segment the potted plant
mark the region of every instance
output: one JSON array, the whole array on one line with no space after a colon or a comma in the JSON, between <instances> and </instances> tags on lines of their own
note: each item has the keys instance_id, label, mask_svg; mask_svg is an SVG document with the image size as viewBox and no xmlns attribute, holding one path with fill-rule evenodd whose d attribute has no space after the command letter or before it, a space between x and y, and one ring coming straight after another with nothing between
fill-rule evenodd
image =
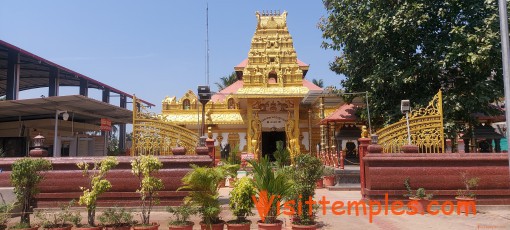
<instances>
[{"instance_id":1,"label":"potted plant","mask_svg":"<svg viewBox=\"0 0 510 230\"><path fill-rule=\"evenodd\" d=\"M68 209L75 203L72 201L67 204L61 205L60 210L56 211L50 210L38 210L35 214L35 216L39 221L43 229L58 230L70 230L73 226L73 222L81 221L81 216L79 212L72 212Z\"/></svg>"},{"instance_id":2,"label":"potted plant","mask_svg":"<svg viewBox=\"0 0 510 230\"><path fill-rule=\"evenodd\" d=\"M31 228L30 221L30 214L32 206L32 203L39 192L38 185L44 178L43 171L52 170L52 163L46 159L24 158L15 161L12 165L12 171L10 176L11 184L13 185L15 194L17 199L17 203L21 206L21 218L20 223L12 227L13 228L18 229Z\"/></svg>"},{"instance_id":3,"label":"potted plant","mask_svg":"<svg viewBox=\"0 0 510 230\"><path fill-rule=\"evenodd\" d=\"M136 224L133 220L133 216L131 212L123 208L107 208L107 209L103 211L99 218L100 223L103 225L105 230L130 230L132 225Z\"/></svg>"},{"instance_id":4,"label":"potted plant","mask_svg":"<svg viewBox=\"0 0 510 230\"><path fill-rule=\"evenodd\" d=\"M85 205L87 210L87 217L88 227L98 230L101 228L99 227L95 227L95 215L97 198L102 194L111 188L111 184L106 178L108 171L118 165L118 160L114 157L105 157L102 161L98 163L96 162L91 170L89 170L90 165L88 163L84 162L77 163L78 168L82 170L84 176L88 176L90 180L88 188L80 187L84 194L80 196L78 203L81 205Z\"/></svg>"},{"instance_id":5,"label":"potted plant","mask_svg":"<svg viewBox=\"0 0 510 230\"><path fill-rule=\"evenodd\" d=\"M254 205L252 198L256 193L255 188L252 181L249 177L244 177L238 180L234 188L230 193L229 207L236 218L235 220L231 220L227 222L227 229L236 230L250 230L251 221L247 219L248 216L253 215L252 211L251 211Z\"/></svg>"},{"instance_id":6,"label":"potted plant","mask_svg":"<svg viewBox=\"0 0 510 230\"><path fill-rule=\"evenodd\" d=\"M291 158L289 150L284 146L284 142L282 141L276 141L276 149L273 155L276 161L276 165L277 167L282 168L285 166L289 166L291 163Z\"/></svg>"},{"instance_id":7,"label":"potted plant","mask_svg":"<svg viewBox=\"0 0 510 230\"><path fill-rule=\"evenodd\" d=\"M14 204L6 204L4 201L1 205L0 203L0 230L2 230L6 229L6 225L10 218L12 214L11 212L14 208Z\"/></svg>"},{"instance_id":8,"label":"potted plant","mask_svg":"<svg viewBox=\"0 0 510 230\"><path fill-rule=\"evenodd\" d=\"M406 178L404 182L405 187L408 193L403 195L409 198L410 201L411 199L412 204L410 204L410 207L414 207L414 209L416 213L423 214L427 211L427 208L433 196L433 194L427 194L425 189L423 188L418 188L415 193L412 190L410 184L410 179Z\"/></svg>"},{"instance_id":9,"label":"potted plant","mask_svg":"<svg viewBox=\"0 0 510 230\"><path fill-rule=\"evenodd\" d=\"M261 219L258 223L258 229L281 229L283 221L276 219L280 213L278 211L278 204L282 205L281 201L287 198L291 191L292 183L289 179L288 174L284 173L284 169L279 168L274 171L267 156L261 158L259 162L251 160L248 162L252 165L253 169L254 184L257 192L257 201L255 205L258 210L264 210L264 212L259 212Z\"/></svg>"},{"instance_id":10,"label":"potted plant","mask_svg":"<svg viewBox=\"0 0 510 230\"><path fill-rule=\"evenodd\" d=\"M325 187L330 186L334 186L335 184L335 172L333 168L328 167L324 167L323 170L323 184Z\"/></svg>"},{"instance_id":11,"label":"potted plant","mask_svg":"<svg viewBox=\"0 0 510 230\"><path fill-rule=\"evenodd\" d=\"M200 223L202 229L223 229L224 221L220 219L219 215L221 210L218 198L219 196L219 184L222 179L224 179L226 173L224 167L216 167L212 168L206 167L201 167L194 165L192 165L193 170L187 173L182 179L183 185L177 190L190 190L188 196L185 198L185 202L188 202L192 205L198 206L198 213L200 213L202 220Z\"/></svg>"},{"instance_id":12,"label":"potted plant","mask_svg":"<svg viewBox=\"0 0 510 230\"><path fill-rule=\"evenodd\" d=\"M176 207L167 207L167 211L172 214L173 214L173 218L170 220L169 225L169 230L192 230L194 225L194 223L190 221L189 222L189 217L197 213L197 209L188 203L186 201L183 205Z\"/></svg>"},{"instance_id":13,"label":"potted plant","mask_svg":"<svg viewBox=\"0 0 510 230\"><path fill-rule=\"evenodd\" d=\"M296 200L294 210L299 210L298 203L303 204L302 212L295 213L292 224L292 229L305 229L309 230L317 228L315 219L316 215L314 207L304 207L309 198L313 198L315 194L316 184L315 182L323 176L323 167L324 167L319 159L307 154L301 154L294 159L294 165L291 166L291 172L293 182L294 182L292 187L293 193L292 200Z\"/></svg>"},{"instance_id":14,"label":"potted plant","mask_svg":"<svg viewBox=\"0 0 510 230\"><path fill-rule=\"evenodd\" d=\"M158 193L156 192L164 188L164 185L161 179L154 176L154 173L158 172L163 166L163 165L157 157L150 155L141 155L131 160L132 172L139 180L139 186L136 193L139 193L141 198L141 203L142 209L141 213L142 219L142 226L135 226L134 229L158 230L159 225L150 223L150 216L153 205L159 202L157 198Z\"/></svg>"},{"instance_id":15,"label":"potted plant","mask_svg":"<svg viewBox=\"0 0 510 230\"><path fill-rule=\"evenodd\" d=\"M465 189L459 189L455 198L457 201L457 203L462 202L470 202L474 205L467 203L467 209L463 211L467 213L473 213L477 212L471 207L474 206L476 201L476 194L471 190L479 185L480 178L476 177L468 177L466 173L462 173L461 176L462 181L464 185ZM457 205L459 208L460 210L460 205Z\"/></svg>"},{"instance_id":16,"label":"potted plant","mask_svg":"<svg viewBox=\"0 0 510 230\"><path fill-rule=\"evenodd\" d=\"M237 172L240 168L240 164L232 164L228 163L230 164L225 164L220 167L223 167L225 173L225 177L228 178L229 182L229 187L232 188L233 188L235 183L237 179Z\"/></svg>"},{"instance_id":17,"label":"potted plant","mask_svg":"<svg viewBox=\"0 0 510 230\"><path fill-rule=\"evenodd\" d=\"M224 162L225 168L227 173L227 177L229 181L229 187L233 189L235 182L237 178L238 172L240 170L241 166L241 159L238 155L239 150L237 145L236 145L229 154L226 162Z\"/></svg>"}]
</instances>

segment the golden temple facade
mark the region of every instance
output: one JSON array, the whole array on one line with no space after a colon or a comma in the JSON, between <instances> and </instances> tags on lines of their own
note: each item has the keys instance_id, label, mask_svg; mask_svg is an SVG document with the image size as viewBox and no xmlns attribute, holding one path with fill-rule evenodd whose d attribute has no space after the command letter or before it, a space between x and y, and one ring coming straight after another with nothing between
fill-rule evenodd
<instances>
[{"instance_id":1,"label":"golden temple facade","mask_svg":"<svg viewBox=\"0 0 510 230\"><path fill-rule=\"evenodd\" d=\"M211 99L205 106L205 124L212 131L213 137L216 141L217 150L229 143L233 149L236 145L240 152L254 153L256 158L266 155L272 155L276 147L276 141L283 141L293 156L299 153L317 153L317 145L328 146L334 146L335 126L320 124L321 120L330 115L344 103L340 98L336 97L327 98L322 89L304 78L310 67L297 58L292 39L287 27L287 12L279 13L262 13L256 12L257 21L256 30L252 39L247 59L234 67L237 77L237 81L219 92L213 94ZM162 119L199 133L202 115L201 105L196 94L190 90L181 98L173 97L166 97L162 102ZM350 120L345 124L354 124L357 122Z\"/></svg>"}]
</instances>

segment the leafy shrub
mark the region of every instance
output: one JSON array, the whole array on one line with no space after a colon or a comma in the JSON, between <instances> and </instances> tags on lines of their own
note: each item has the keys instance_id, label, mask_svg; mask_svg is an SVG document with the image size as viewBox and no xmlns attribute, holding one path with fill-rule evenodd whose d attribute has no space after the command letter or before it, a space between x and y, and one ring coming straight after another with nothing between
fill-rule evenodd
<instances>
[{"instance_id":1,"label":"leafy shrub","mask_svg":"<svg viewBox=\"0 0 510 230\"><path fill-rule=\"evenodd\" d=\"M31 204L39 192L37 185L45 178L41 173L41 172L53 169L50 161L45 159L28 158L24 158L15 161L12 165L12 170L10 178L11 179L11 183L14 187L14 192L16 196L18 202L21 206L21 222L29 226L30 226L30 218Z\"/></svg>"}]
</instances>

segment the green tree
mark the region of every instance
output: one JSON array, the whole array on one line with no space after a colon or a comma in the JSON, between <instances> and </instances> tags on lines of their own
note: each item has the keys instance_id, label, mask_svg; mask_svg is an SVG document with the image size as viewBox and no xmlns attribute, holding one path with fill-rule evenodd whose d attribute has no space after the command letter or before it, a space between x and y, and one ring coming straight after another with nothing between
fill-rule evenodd
<instances>
[{"instance_id":1,"label":"green tree","mask_svg":"<svg viewBox=\"0 0 510 230\"><path fill-rule=\"evenodd\" d=\"M237 81L237 76L235 72L232 72L231 74L227 76L221 77L219 82L215 82L216 87L217 85L218 91L220 91L226 88L231 85Z\"/></svg>"},{"instance_id":2,"label":"green tree","mask_svg":"<svg viewBox=\"0 0 510 230\"><path fill-rule=\"evenodd\" d=\"M502 70L501 63L498 6L496 0L434 0L430 1L418 0L395 0L391 1L371 0L323 0L328 13L319 23L324 39L323 48L340 51L340 55L330 64L332 71L347 77L341 82L346 92L359 92L368 91L370 100L370 113L375 118L373 124L377 126L394 122L402 117L399 110L400 100L410 99L413 107L423 106L427 104L439 89L443 90L443 106L445 117L445 126L453 125L455 120L473 122L471 114L478 112L492 115L498 112L489 104L503 96Z\"/></svg>"},{"instance_id":3,"label":"green tree","mask_svg":"<svg viewBox=\"0 0 510 230\"><path fill-rule=\"evenodd\" d=\"M312 79L312 83L321 88L325 87L324 86L324 84L323 79Z\"/></svg>"},{"instance_id":4,"label":"green tree","mask_svg":"<svg viewBox=\"0 0 510 230\"><path fill-rule=\"evenodd\" d=\"M12 165L12 171L10 177L18 203L21 207L21 223L28 225L30 225L30 212L35 196L39 193L38 184L44 179L44 175L42 172L52 169L52 165L50 161L45 159L23 158L15 161Z\"/></svg>"}]
</instances>

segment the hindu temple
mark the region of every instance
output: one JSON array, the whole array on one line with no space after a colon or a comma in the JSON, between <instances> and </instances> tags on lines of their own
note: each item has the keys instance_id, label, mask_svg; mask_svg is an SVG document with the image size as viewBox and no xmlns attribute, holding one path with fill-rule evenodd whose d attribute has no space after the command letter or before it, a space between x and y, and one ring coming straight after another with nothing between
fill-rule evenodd
<instances>
[{"instance_id":1,"label":"hindu temple","mask_svg":"<svg viewBox=\"0 0 510 230\"><path fill-rule=\"evenodd\" d=\"M354 114L356 108L355 104L346 105L339 97L330 95L306 78L310 65L300 60L294 47L292 37L287 26L287 12L256 12L256 28L247 57L234 67L237 78L236 82L222 90L213 94L205 109L204 123L211 131L214 138L218 156L221 149L228 145L232 148L238 148L240 152L254 153L256 158L271 154L276 150L276 141L283 141L293 157L296 153L315 153L321 148L344 148L353 144L360 136L360 128L356 126L357 119ZM162 119L199 133L201 128L202 111L199 97L190 89L183 97L166 97L162 102ZM337 139L335 129L350 129Z\"/></svg>"}]
</instances>

